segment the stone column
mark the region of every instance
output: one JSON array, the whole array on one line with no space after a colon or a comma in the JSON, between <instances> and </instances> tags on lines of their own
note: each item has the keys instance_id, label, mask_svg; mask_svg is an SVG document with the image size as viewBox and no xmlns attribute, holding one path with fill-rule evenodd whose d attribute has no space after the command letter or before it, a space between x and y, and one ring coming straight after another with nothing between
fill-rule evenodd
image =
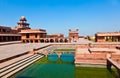
<instances>
[{"instance_id":1,"label":"stone column","mask_svg":"<svg viewBox=\"0 0 120 78\"><path fill-rule=\"evenodd\" d=\"M35 39L33 39L33 43L35 43Z\"/></svg>"},{"instance_id":2,"label":"stone column","mask_svg":"<svg viewBox=\"0 0 120 78\"><path fill-rule=\"evenodd\" d=\"M117 69L118 73L118 78L120 78L120 69Z\"/></svg>"},{"instance_id":3,"label":"stone column","mask_svg":"<svg viewBox=\"0 0 120 78\"><path fill-rule=\"evenodd\" d=\"M38 39L38 43L40 43L40 39Z\"/></svg>"},{"instance_id":4,"label":"stone column","mask_svg":"<svg viewBox=\"0 0 120 78\"><path fill-rule=\"evenodd\" d=\"M118 42L118 37L116 37L116 42Z\"/></svg>"},{"instance_id":5,"label":"stone column","mask_svg":"<svg viewBox=\"0 0 120 78\"><path fill-rule=\"evenodd\" d=\"M110 70L111 70L111 66L112 66L108 59L107 60L107 69Z\"/></svg>"},{"instance_id":6,"label":"stone column","mask_svg":"<svg viewBox=\"0 0 120 78\"><path fill-rule=\"evenodd\" d=\"M6 41L8 41L8 36L6 36Z\"/></svg>"}]
</instances>

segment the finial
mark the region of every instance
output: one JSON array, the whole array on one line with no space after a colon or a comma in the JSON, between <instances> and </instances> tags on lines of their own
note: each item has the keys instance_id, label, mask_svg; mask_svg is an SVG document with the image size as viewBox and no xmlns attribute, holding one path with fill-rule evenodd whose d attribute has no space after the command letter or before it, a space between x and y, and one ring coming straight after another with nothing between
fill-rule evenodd
<instances>
[{"instance_id":1,"label":"finial","mask_svg":"<svg viewBox=\"0 0 120 78\"><path fill-rule=\"evenodd\" d=\"M26 16L21 16L20 21L27 21L25 17Z\"/></svg>"}]
</instances>

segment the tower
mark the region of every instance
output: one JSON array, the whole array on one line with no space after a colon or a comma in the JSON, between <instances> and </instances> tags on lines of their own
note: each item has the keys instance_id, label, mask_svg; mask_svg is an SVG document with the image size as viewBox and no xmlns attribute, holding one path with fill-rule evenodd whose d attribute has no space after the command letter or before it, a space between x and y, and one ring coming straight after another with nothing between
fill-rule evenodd
<instances>
[{"instance_id":1,"label":"tower","mask_svg":"<svg viewBox=\"0 0 120 78\"><path fill-rule=\"evenodd\" d=\"M17 21L18 26L17 26L13 29L16 30L19 32L22 30L31 29L29 26L29 22L28 24L27 21L25 17L23 16L22 15L20 19L18 23Z\"/></svg>"},{"instance_id":2,"label":"tower","mask_svg":"<svg viewBox=\"0 0 120 78\"><path fill-rule=\"evenodd\" d=\"M73 31L70 29L69 30L69 42L77 42L77 41L79 38L79 32L78 31L80 30L76 29L77 30Z\"/></svg>"}]
</instances>

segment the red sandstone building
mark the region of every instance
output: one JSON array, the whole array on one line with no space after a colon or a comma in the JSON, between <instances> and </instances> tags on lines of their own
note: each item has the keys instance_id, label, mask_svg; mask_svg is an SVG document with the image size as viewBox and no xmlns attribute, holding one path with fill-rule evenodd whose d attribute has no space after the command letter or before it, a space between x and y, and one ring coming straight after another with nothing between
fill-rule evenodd
<instances>
[{"instance_id":1,"label":"red sandstone building","mask_svg":"<svg viewBox=\"0 0 120 78\"><path fill-rule=\"evenodd\" d=\"M20 35L21 33L21 39L23 43L42 43L55 42L68 42L68 39L66 38L64 38L63 34L59 34L47 35L47 34L46 30L40 29L30 29L26 30L21 30Z\"/></svg>"},{"instance_id":2,"label":"red sandstone building","mask_svg":"<svg viewBox=\"0 0 120 78\"><path fill-rule=\"evenodd\" d=\"M77 42L77 41L79 38L79 32L78 31L80 30L76 29L75 31L72 31L70 28L69 31L69 41L72 42Z\"/></svg>"},{"instance_id":3,"label":"red sandstone building","mask_svg":"<svg viewBox=\"0 0 120 78\"><path fill-rule=\"evenodd\" d=\"M19 21L19 22L16 23L19 25L14 28L13 29L9 27L4 26L0 26L0 42L13 41L20 41L20 40L25 43L42 43L55 42L59 43L64 42L77 42L79 38L79 33L78 31L80 30L76 29L75 31L71 31L73 30L69 29L68 37L65 38L63 34L56 34L48 35L46 31L47 30L41 29L32 29L28 26L31 24L27 23L27 22L26 18L23 16L22 16ZM95 41L98 42L120 42L120 32L99 32L95 34Z\"/></svg>"},{"instance_id":4,"label":"red sandstone building","mask_svg":"<svg viewBox=\"0 0 120 78\"><path fill-rule=\"evenodd\" d=\"M46 30L42 29L32 29L28 26L31 24L27 23L27 22L26 18L23 16L22 16L19 21L18 23L17 21L18 26L14 26L16 27L12 29L10 27L0 26L0 42L12 41L16 41L20 40L24 43L46 43L53 42L51 43L56 42L56 43L69 42L76 42L79 38L79 34L78 36L79 32L78 34L78 29L74 30L76 31L69 30L69 35L66 39L63 34L57 34L47 35L47 34Z\"/></svg>"},{"instance_id":5,"label":"red sandstone building","mask_svg":"<svg viewBox=\"0 0 120 78\"><path fill-rule=\"evenodd\" d=\"M120 32L99 32L95 34L95 41L98 42L120 42Z\"/></svg>"},{"instance_id":6,"label":"red sandstone building","mask_svg":"<svg viewBox=\"0 0 120 78\"><path fill-rule=\"evenodd\" d=\"M4 26L0 26L0 42L14 41L20 41L21 37L21 35L17 33L17 31L12 29L9 27Z\"/></svg>"},{"instance_id":7,"label":"red sandstone building","mask_svg":"<svg viewBox=\"0 0 120 78\"><path fill-rule=\"evenodd\" d=\"M21 30L32 29L28 26L31 24L27 23L27 22L26 18L23 16L22 15L19 21L21 21L16 23L19 25L14 27L16 28L12 28L18 32L21 32Z\"/></svg>"},{"instance_id":8,"label":"red sandstone building","mask_svg":"<svg viewBox=\"0 0 120 78\"><path fill-rule=\"evenodd\" d=\"M21 25L16 27L17 28L21 28L21 27L26 29L22 29L20 33L21 35L21 41L24 43L49 43L49 42L53 43L54 42L59 43L66 42L70 42L74 40L75 41L77 41L79 37L78 34L78 29L77 29L74 31L69 30L69 37L67 38L65 38L63 34L57 34L47 35L47 34L46 30L42 29L31 29L30 30L29 25L30 24L26 23L26 19L27 18L23 17L19 20L21 21L17 24ZM19 24L22 23L24 24Z\"/></svg>"},{"instance_id":9,"label":"red sandstone building","mask_svg":"<svg viewBox=\"0 0 120 78\"><path fill-rule=\"evenodd\" d=\"M21 39L21 34L18 33L22 30L30 29L29 24L30 23L26 23L27 20L26 19L23 15L20 19L20 20L21 21L16 23L19 25L14 28L13 29L9 27L5 26L0 26L0 42L14 41L20 41Z\"/></svg>"}]
</instances>

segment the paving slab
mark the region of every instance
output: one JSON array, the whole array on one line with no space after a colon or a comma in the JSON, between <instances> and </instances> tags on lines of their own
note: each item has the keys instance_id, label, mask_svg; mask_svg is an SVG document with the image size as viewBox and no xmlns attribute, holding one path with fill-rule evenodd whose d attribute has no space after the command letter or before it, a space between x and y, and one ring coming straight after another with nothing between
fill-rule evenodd
<instances>
[{"instance_id":1,"label":"paving slab","mask_svg":"<svg viewBox=\"0 0 120 78\"><path fill-rule=\"evenodd\" d=\"M49 45L50 44L40 43L23 43L21 44L14 44L8 45L0 46L0 60L8 58L14 56L21 54L26 52L31 51L34 49L35 49Z\"/></svg>"}]
</instances>

